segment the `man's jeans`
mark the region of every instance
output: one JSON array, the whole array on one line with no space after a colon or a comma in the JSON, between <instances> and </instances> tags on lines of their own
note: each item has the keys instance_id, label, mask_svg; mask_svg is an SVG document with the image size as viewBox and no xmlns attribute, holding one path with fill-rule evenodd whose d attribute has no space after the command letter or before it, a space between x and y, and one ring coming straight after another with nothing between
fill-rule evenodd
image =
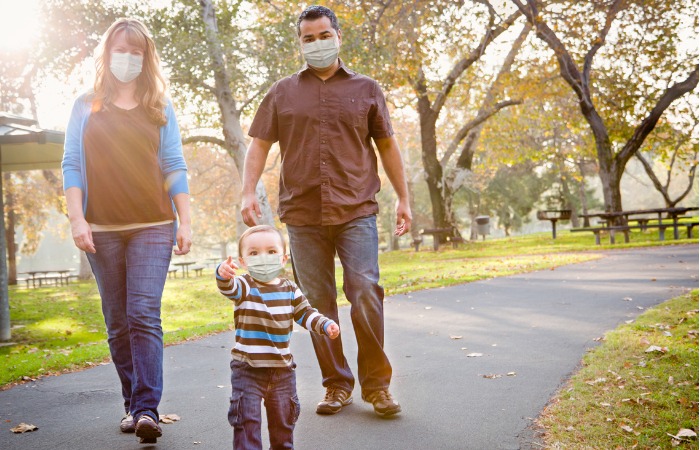
<instances>
[{"instance_id":1,"label":"man's jeans","mask_svg":"<svg viewBox=\"0 0 700 450\"><path fill-rule=\"evenodd\" d=\"M389 388L392 371L391 366L383 348L384 343L383 288L379 285L378 240L375 215L355 219L345 224L329 226L287 226L293 267L298 284L312 306L321 313L339 323L338 315L334 257L337 253L343 268L343 289L348 300L351 304L351 318L358 345L358 378L364 394ZM310 333L323 378L323 387L337 387L351 392L354 387L354 379L343 352L341 338L332 340L326 336Z\"/></svg>"},{"instance_id":2,"label":"man's jeans","mask_svg":"<svg viewBox=\"0 0 700 450\"><path fill-rule=\"evenodd\" d=\"M262 450L261 429L261 403L264 398L266 411L270 444L270 449L293 449L293 431L300 412L300 406L296 391L296 376L294 366L290 368L253 368L247 363L236 360L230 360L232 393L228 416L229 422L234 429L233 448L237 450Z\"/></svg>"},{"instance_id":3,"label":"man's jeans","mask_svg":"<svg viewBox=\"0 0 700 450\"><path fill-rule=\"evenodd\" d=\"M125 231L105 232L94 232L93 237L96 253L87 255L97 282L102 302L102 309L107 329L111 356L121 382L125 408L136 418L145 413L151 416L158 422L158 406L161 399L163 384L163 337L160 314L162 293L172 253L173 239L173 225L167 224Z\"/></svg>"}]
</instances>

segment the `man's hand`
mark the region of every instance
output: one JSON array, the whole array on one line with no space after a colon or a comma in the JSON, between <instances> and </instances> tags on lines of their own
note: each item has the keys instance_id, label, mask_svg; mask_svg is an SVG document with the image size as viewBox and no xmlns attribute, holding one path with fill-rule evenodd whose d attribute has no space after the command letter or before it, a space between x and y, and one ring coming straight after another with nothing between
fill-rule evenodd
<instances>
[{"instance_id":1,"label":"man's hand","mask_svg":"<svg viewBox=\"0 0 700 450\"><path fill-rule=\"evenodd\" d=\"M233 261L233 257L229 256L227 259L220 264L217 270L219 277L223 279L228 280L232 279L236 274L236 270L240 267Z\"/></svg>"},{"instance_id":2,"label":"man's hand","mask_svg":"<svg viewBox=\"0 0 700 450\"><path fill-rule=\"evenodd\" d=\"M397 236L401 236L409 232L411 228L412 221L412 217L410 207L407 201L403 201L399 200L397 203L396 212L396 227L394 233Z\"/></svg>"},{"instance_id":3,"label":"man's hand","mask_svg":"<svg viewBox=\"0 0 700 450\"><path fill-rule=\"evenodd\" d=\"M262 216L257 198L254 192L249 194L243 193L241 201L241 212L243 220L245 224L251 227L256 225L258 221Z\"/></svg>"}]
</instances>

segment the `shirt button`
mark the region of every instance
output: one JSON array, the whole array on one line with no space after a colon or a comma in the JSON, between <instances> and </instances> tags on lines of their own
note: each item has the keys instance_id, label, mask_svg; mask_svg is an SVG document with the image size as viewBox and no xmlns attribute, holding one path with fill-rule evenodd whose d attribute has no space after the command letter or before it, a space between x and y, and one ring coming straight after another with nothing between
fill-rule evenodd
<instances>
[{"instance_id":1,"label":"shirt button","mask_svg":"<svg viewBox=\"0 0 700 450\"><path fill-rule=\"evenodd\" d=\"M326 120L321 120L322 123L326 123Z\"/></svg>"},{"instance_id":2,"label":"shirt button","mask_svg":"<svg viewBox=\"0 0 700 450\"><path fill-rule=\"evenodd\" d=\"M320 142L323 144L324 144L327 142L324 140Z\"/></svg>"}]
</instances>

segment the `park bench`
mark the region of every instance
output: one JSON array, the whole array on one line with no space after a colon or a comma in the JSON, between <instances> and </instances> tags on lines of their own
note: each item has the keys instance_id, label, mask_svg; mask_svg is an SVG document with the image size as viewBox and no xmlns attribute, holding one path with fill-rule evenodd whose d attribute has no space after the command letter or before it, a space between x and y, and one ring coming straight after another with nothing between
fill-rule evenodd
<instances>
[{"instance_id":1,"label":"park bench","mask_svg":"<svg viewBox=\"0 0 700 450\"><path fill-rule=\"evenodd\" d=\"M176 278L177 276L177 271L180 269L176 268L169 268L168 271L168 277L171 278Z\"/></svg>"},{"instance_id":2,"label":"park bench","mask_svg":"<svg viewBox=\"0 0 700 450\"><path fill-rule=\"evenodd\" d=\"M189 270L193 270L195 272L195 276L197 276L197 277L202 275L203 269L206 267L203 265L196 265L190 268L192 269Z\"/></svg>"},{"instance_id":3,"label":"park bench","mask_svg":"<svg viewBox=\"0 0 700 450\"><path fill-rule=\"evenodd\" d=\"M605 232L609 233L610 244L615 244L615 232L619 231L624 234L625 244L630 242L629 236L631 230L637 229L643 231L653 228L658 228L659 232L659 240L662 241L665 239L665 232L667 228L674 228L674 237L678 239L677 228L686 227L686 234L688 238L692 238L692 229L698 225L698 220L675 223L648 223L633 225L623 225L609 226L591 227L573 228L569 232L594 232L596 245L601 245L600 235Z\"/></svg>"},{"instance_id":4,"label":"park bench","mask_svg":"<svg viewBox=\"0 0 700 450\"><path fill-rule=\"evenodd\" d=\"M444 236L446 237L448 241L452 243L453 248L457 248L459 243L463 242L463 240L459 235L457 231L451 228L436 228L434 229L424 229L420 230L420 235L432 235L433 239L433 247L434 251L438 251L439 249L440 238ZM414 246L417 252L422 241L422 237L418 244L414 238Z\"/></svg>"}]
</instances>

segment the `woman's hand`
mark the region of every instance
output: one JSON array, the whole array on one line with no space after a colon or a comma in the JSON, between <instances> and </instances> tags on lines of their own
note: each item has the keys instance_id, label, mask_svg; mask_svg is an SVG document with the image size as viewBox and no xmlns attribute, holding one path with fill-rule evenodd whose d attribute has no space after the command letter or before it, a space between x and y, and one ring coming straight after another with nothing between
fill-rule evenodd
<instances>
[{"instance_id":1,"label":"woman's hand","mask_svg":"<svg viewBox=\"0 0 700 450\"><path fill-rule=\"evenodd\" d=\"M77 218L71 221L71 230L75 245L81 250L90 253L96 253L96 251L93 240L90 226L84 218Z\"/></svg>"},{"instance_id":2,"label":"woman's hand","mask_svg":"<svg viewBox=\"0 0 700 450\"><path fill-rule=\"evenodd\" d=\"M186 224L180 224L177 230L176 237L177 245L178 249L174 250L175 255L184 255L189 253L192 243L192 234L190 225Z\"/></svg>"}]
</instances>

